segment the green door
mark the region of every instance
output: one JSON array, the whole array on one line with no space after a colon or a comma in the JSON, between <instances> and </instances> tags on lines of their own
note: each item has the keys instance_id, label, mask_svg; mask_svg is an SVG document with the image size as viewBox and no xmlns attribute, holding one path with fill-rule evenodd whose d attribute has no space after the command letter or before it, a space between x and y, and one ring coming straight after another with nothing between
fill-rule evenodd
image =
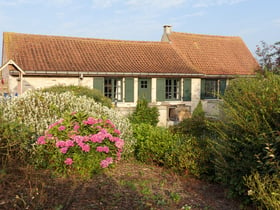
<instances>
[{"instance_id":1,"label":"green door","mask_svg":"<svg viewBox=\"0 0 280 210\"><path fill-rule=\"evenodd\" d=\"M151 79L143 78L139 78L138 81L138 99L145 99L149 102L151 102Z\"/></svg>"}]
</instances>

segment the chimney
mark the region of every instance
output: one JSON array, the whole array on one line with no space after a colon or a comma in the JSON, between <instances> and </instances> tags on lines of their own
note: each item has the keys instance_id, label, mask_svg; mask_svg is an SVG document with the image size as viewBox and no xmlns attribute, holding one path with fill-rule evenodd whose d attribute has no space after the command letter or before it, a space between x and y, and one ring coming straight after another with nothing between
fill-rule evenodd
<instances>
[{"instance_id":1,"label":"chimney","mask_svg":"<svg viewBox=\"0 0 280 210\"><path fill-rule=\"evenodd\" d=\"M171 32L172 26L170 25L165 25L163 26L164 28L164 32L161 39L162 42L170 42L168 35L172 33Z\"/></svg>"},{"instance_id":2,"label":"chimney","mask_svg":"<svg viewBox=\"0 0 280 210\"><path fill-rule=\"evenodd\" d=\"M172 27L171 25L165 25L163 26L164 28L164 33L166 34L170 34L172 30L171 31Z\"/></svg>"}]
</instances>

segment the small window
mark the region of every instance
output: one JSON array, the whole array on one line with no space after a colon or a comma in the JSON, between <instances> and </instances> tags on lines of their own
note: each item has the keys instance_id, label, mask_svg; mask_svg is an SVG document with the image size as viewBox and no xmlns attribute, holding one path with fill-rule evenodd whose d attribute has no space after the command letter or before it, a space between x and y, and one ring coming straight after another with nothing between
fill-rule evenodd
<instances>
[{"instance_id":1,"label":"small window","mask_svg":"<svg viewBox=\"0 0 280 210\"><path fill-rule=\"evenodd\" d=\"M141 81L141 86L139 87L144 88L146 89L148 86L148 81L144 80Z\"/></svg>"}]
</instances>

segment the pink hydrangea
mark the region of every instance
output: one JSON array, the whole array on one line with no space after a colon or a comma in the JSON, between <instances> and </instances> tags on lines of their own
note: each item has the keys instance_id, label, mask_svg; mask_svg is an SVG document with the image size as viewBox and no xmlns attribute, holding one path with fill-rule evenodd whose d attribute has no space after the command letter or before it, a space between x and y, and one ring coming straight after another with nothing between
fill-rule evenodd
<instances>
[{"instance_id":1,"label":"pink hydrangea","mask_svg":"<svg viewBox=\"0 0 280 210\"><path fill-rule=\"evenodd\" d=\"M102 142L104 138L104 136L100 133L92 135L88 138L94 143L102 143Z\"/></svg>"},{"instance_id":2,"label":"pink hydrangea","mask_svg":"<svg viewBox=\"0 0 280 210\"><path fill-rule=\"evenodd\" d=\"M109 147L105 146L98 146L96 149L96 151L101 152L109 153L110 149L109 151Z\"/></svg>"},{"instance_id":3,"label":"pink hydrangea","mask_svg":"<svg viewBox=\"0 0 280 210\"><path fill-rule=\"evenodd\" d=\"M64 141L57 141L56 143L56 147L61 148L61 147L65 147L66 146L66 142Z\"/></svg>"},{"instance_id":4,"label":"pink hydrangea","mask_svg":"<svg viewBox=\"0 0 280 210\"><path fill-rule=\"evenodd\" d=\"M73 161L72 158L65 158L67 159L63 162L67 165L72 165Z\"/></svg>"},{"instance_id":5,"label":"pink hydrangea","mask_svg":"<svg viewBox=\"0 0 280 210\"><path fill-rule=\"evenodd\" d=\"M62 131L66 129L66 127L65 126L61 126L57 129L60 131Z\"/></svg>"},{"instance_id":6,"label":"pink hydrangea","mask_svg":"<svg viewBox=\"0 0 280 210\"><path fill-rule=\"evenodd\" d=\"M82 148L82 151L87 152L91 151L90 150L90 145L86 144L83 144L81 148Z\"/></svg>"},{"instance_id":7,"label":"pink hydrangea","mask_svg":"<svg viewBox=\"0 0 280 210\"><path fill-rule=\"evenodd\" d=\"M79 130L80 126L77 124L75 124L73 130L77 132Z\"/></svg>"},{"instance_id":8,"label":"pink hydrangea","mask_svg":"<svg viewBox=\"0 0 280 210\"><path fill-rule=\"evenodd\" d=\"M37 144L44 145L42 144L46 144L45 137L46 136L40 136L37 140Z\"/></svg>"},{"instance_id":9,"label":"pink hydrangea","mask_svg":"<svg viewBox=\"0 0 280 210\"><path fill-rule=\"evenodd\" d=\"M114 133L116 133L118 135L122 134L121 133L118 129L114 129Z\"/></svg>"},{"instance_id":10,"label":"pink hydrangea","mask_svg":"<svg viewBox=\"0 0 280 210\"><path fill-rule=\"evenodd\" d=\"M120 149L122 149L124 145L124 140L117 138L119 139L115 142L115 146Z\"/></svg>"},{"instance_id":11,"label":"pink hydrangea","mask_svg":"<svg viewBox=\"0 0 280 210\"><path fill-rule=\"evenodd\" d=\"M101 161L100 164L102 168L106 168L107 167L111 164L113 163L113 158L111 157L107 157L106 159Z\"/></svg>"},{"instance_id":12,"label":"pink hydrangea","mask_svg":"<svg viewBox=\"0 0 280 210\"><path fill-rule=\"evenodd\" d=\"M66 154L68 150L68 147L62 147L61 149L60 147L60 152L64 154Z\"/></svg>"},{"instance_id":13,"label":"pink hydrangea","mask_svg":"<svg viewBox=\"0 0 280 210\"><path fill-rule=\"evenodd\" d=\"M65 143L66 146L69 147L73 147L74 145L74 141L72 140L67 140Z\"/></svg>"}]
</instances>

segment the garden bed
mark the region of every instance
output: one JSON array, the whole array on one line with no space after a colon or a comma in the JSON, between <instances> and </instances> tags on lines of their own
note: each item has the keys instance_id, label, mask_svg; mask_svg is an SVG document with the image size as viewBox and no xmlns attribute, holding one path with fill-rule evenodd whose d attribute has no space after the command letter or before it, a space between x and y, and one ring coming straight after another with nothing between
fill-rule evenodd
<instances>
[{"instance_id":1,"label":"garden bed","mask_svg":"<svg viewBox=\"0 0 280 210\"><path fill-rule=\"evenodd\" d=\"M148 165L131 160L132 161L121 161L112 169L106 169L104 174L100 174L94 175L92 179L85 181L78 180L74 178L56 178L50 175L49 171L37 171L31 168L9 168L5 170L1 170L0 177L0 209L107 209L192 209L240 209L240 202L226 198L226 190L217 185L208 183L186 176L180 176L172 172L157 166Z\"/></svg>"}]
</instances>

